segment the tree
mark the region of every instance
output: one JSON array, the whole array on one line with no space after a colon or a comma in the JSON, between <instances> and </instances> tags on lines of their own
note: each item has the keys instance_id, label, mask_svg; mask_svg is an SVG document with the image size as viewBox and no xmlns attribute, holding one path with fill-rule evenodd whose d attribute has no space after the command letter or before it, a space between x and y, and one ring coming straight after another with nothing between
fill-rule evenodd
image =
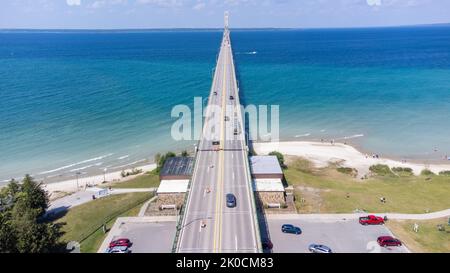
<instances>
[{"instance_id":1,"label":"tree","mask_svg":"<svg viewBox=\"0 0 450 273\"><path fill-rule=\"evenodd\" d=\"M49 199L47 193L39 186L41 185L37 183L27 174L23 181L22 187L23 199L21 201L25 202L25 207L31 209L36 209L38 213L38 217L42 216L45 212L48 207Z\"/></svg>"},{"instance_id":2,"label":"tree","mask_svg":"<svg viewBox=\"0 0 450 273\"><path fill-rule=\"evenodd\" d=\"M12 180L8 186L1 191L0 198L4 204L1 208L0 213L0 253L46 253L54 251L59 247L58 241L61 235L60 226L52 223L45 222L44 215L49 202L47 193L27 174L20 185Z\"/></svg>"},{"instance_id":3,"label":"tree","mask_svg":"<svg viewBox=\"0 0 450 273\"><path fill-rule=\"evenodd\" d=\"M280 165L282 168L286 168L286 165L284 163L284 158L283 154L279 153L281 152L274 151L270 153L269 154L269 155L274 156L276 156Z\"/></svg>"},{"instance_id":4,"label":"tree","mask_svg":"<svg viewBox=\"0 0 450 273\"><path fill-rule=\"evenodd\" d=\"M176 154L172 152L168 152L164 155L156 154L159 156L155 156L155 161L156 161L157 165L157 166L156 170L158 174L162 168L163 168L164 164L168 158L175 157L176 157ZM156 159L157 159L158 159L157 162Z\"/></svg>"}]
</instances>

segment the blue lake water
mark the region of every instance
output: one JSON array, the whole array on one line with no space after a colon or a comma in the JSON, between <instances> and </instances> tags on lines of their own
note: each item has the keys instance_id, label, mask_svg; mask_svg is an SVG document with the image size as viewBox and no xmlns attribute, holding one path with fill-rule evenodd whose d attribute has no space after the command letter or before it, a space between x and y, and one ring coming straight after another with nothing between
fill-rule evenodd
<instances>
[{"instance_id":1,"label":"blue lake water","mask_svg":"<svg viewBox=\"0 0 450 273\"><path fill-rule=\"evenodd\" d=\"M172 140L170 130L175 119L171 117L172 107L178 104L193 105L194 96L207 97L222 34L221 31L144 31L140 32L0 32L0 182L27 173L43 179L70 178L80 172L84 175L99 173L106 167L110 171L151 162L155 153L192 147L193 142ZM412 159L442 160L443 156L450 155L450 27L412 27L400 28L322 30L240 30L232 32L233 46L243 100L246 104L280 105L281 138L287 140L319 140L323 138L351 142L366 151L394 157Z\"/></svg>"}]
</instances>

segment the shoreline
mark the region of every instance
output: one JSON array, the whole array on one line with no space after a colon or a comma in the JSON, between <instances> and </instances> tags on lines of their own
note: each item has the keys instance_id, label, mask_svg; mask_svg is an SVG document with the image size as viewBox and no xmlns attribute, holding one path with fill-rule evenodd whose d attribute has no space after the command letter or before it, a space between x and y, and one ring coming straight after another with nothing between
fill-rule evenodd
<instances>
[{"instance_id":1,"label":"shoreline","mask_svg":"<svg viewBox=\"0 0 450 273\"><path fill-rule=\"evenodd\" d=\"M336 142L333 144L326 142L306 141L255 142L252 143L253 148L257 154L267 154L273 151L277 151L285 155L295 156L299 156L309 160L314 163L317 167L325 167L332 163L338 163L344 167L354 168L358 170L358 177L362 177L369 173L370 166L378 164L388 165L390 168L395 167L408 167L412 169L415 175L420 175L423 169L428 169L437 174L442 171L446 171L450 170L450 163L435 163L428 159L402 161L402 160L390 157L385 157L373 158L371 154L365 153L358 145L348 144L351 141L346 141L347 144ZM122 170L106 173L106 175L98 174L78 178L78 189L84 188L86 185L95 186L103 184L105 177L107 182L121 182L126 181L153 170L156 168L156 163L123 169L130 172L133 169L142 169L142 173L140 174L123 178L121 175ZM50 193L63 192L72 193L77 191L77 179L69 179L59 181L45 182L41 186ZM6 186L7 184L0 186L1 187Z\"/></svg>"},{"instance_id":2,"label":"shoreline","mask_svg":"<svg viewBox=\"0 0 450 273\"><path fill-rule=\"evenodd\" d=\"M147 172L152 171L156 168L156 164L147 164L149 165L140 166L123 170L126 172L135 169L141 169L142 171L140 174L124 177L121 176L122 170L99 175L90 176L86 177L80 177L77 182L77 179L73 179L40 184L49 194L59 192L63 192L72 193L84 188L87 186L95 186L103 184L105 179L107 183L108 182L124 182L144 174Z\"/></svg>"},{"instance_id":3,"label":"shoreline","mask_svg":"<svg viewBox=\"0 0 450 273\"><path fill-rule=\"evenodd\" d=\"M428 161L424 162L412 161L402 161L384 157L374 158L372 154L367 154L350 145L337 142L333 144L329 143L306 141L283 141L281 142L255 142L251 145L257 154L267 154L273 151L278 151L284 155L299 156L312 161L318 167L325 167L332 163L338 163L344 167L354 168L358 170L358 177L363 177L370 172L369 169L371 165L382 164L387 165L391 168L396 167L411 168L415 175L419 175L425 168L437 174L442 171L450 171L450 162L447 164L435 164Z\"/></svg>"}]
</instances>

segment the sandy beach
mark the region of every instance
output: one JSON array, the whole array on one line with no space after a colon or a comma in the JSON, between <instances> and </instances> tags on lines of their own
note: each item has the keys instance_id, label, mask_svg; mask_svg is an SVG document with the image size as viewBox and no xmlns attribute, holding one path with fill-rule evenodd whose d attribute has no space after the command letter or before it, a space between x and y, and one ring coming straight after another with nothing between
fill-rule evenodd
<instances>
[{"instance_id":1,"label":"sandy beach","mask_svg":"<svg viewBox=\"0 0 450 273\"><path fill-rule=\"evenodd\" d=\"M122 171L115 171L117 172L106 173L105 177L103 174L94 176L86 177L80 177L77 184L77 180L77 179L68 180L59 182L55 182L42 185L50 194L56 192L65 192L69 193L77 191L77 185L81 189L86 187L86 185L93 186L102 184L105 178L107 182L120 182L129 180L140 175L130 176L124 178L120 175ZM136 167L133 169L140 169L143 173L154 170L156 168L156 164L143 165L145 166ZM131 169L126 169L125 172L133 170Z\"/></svg>"},{"instance_id":2,"label":"sandy beach","mask_svg":"<svg viewBox=\"0 0 450 273\"><path fill-rule=\"evenodd\" d=\"M369 173L370 166L378 164L388 165L390 167L398 167L411 168L416 175L419 175L424 169L428 169L437 174L442 171L450 170L450 164L422 164L414 162L403 162L385 158L373 158L373 155L367 155L359 151L354 147L340 143L330 144L332 143L310 142L287 142L265 143L253 143L253 148L257 154L267 154L273 151L277 151L285 155L300 156L313 162L318 167L325 167L331 163L339 163L341 166L354 168L358 170L358 176L362 177Z\"/></svg>"}]
</instances>

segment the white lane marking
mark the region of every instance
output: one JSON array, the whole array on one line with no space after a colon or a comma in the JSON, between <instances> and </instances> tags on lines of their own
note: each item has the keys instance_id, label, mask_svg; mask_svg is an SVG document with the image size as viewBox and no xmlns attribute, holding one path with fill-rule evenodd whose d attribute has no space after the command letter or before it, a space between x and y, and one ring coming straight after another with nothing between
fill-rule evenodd
<instances>
[{"instance_id":1,"label":"white lane marking","mask_svg":"<svg viewBox=\"0 0 450 273\"><path fill-rule=\"evenodd\" d=\"M235 173L233 171L232 175L232 179L235 180Z\"/></svg>"},{"instance_id":2,"label":"white lane marking","mask_svg":"<svg viewBox=\"0 0 450 273\"><path fill-rule=\"evenodd\" d=\"M238 251L238 244L237 239L237 235L235 235L235 250Z\"/></svg>"}]
</instances>

